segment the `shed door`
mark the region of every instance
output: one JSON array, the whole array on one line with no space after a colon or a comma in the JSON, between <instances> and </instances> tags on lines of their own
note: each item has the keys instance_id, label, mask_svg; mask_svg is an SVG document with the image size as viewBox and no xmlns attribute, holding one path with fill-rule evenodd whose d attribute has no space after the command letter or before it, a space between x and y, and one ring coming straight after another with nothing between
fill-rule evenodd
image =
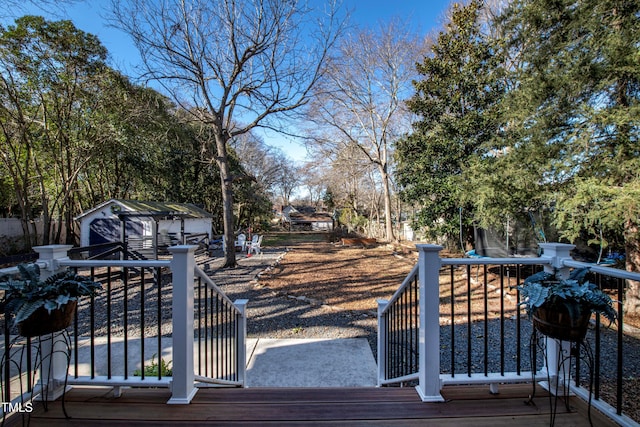
<instances>
[{"instance_id":1,"label":"shed door","mask_svg":"<svg viewBox=\"0 0 640 427\"><path fill-rule=\"evenodd\" d=\"M90 225L89 245L93 245L120 241L121 227L121 223L119 219L103 218L95 218Z\"/></svg>"}]
</instances>

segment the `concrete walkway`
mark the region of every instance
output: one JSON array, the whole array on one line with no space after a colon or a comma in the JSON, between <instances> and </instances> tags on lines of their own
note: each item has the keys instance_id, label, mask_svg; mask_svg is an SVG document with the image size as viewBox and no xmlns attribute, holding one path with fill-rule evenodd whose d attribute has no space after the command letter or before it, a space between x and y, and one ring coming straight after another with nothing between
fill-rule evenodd
<instances>
[{"instance_id":1,"label":"concrete walkway","mask_svg":"<svg viewBox=\"0 0 640 427\"><path fill-rule=\"evenodd\" d=\"M248 353L247 376L247 387L374 387L377 381L377 366L367 340L363 338L353 338L349 339L258 339L252 352Z\"/></svg>"},{"instance_id":2,"label":"concrete walkway","mask_svg":"<svg viewBox=\"0 0 640 427\"><path fill-rule=\"evenodd\" d=\"M374 387L377 381L377 366L367 340L363 338L349 338L345 339L247 339L247 362L246 387ZM162 354L162 359L169 364L172 358L171 338L163 338L161 352L157 348L157 339L149 338L145 340L145 364L150 364L153 359L158 363L158 353ZM94 345L95 375L107 375L107 344L105 338L97 338ZM119 376L123 375L123 356L124 347L122 339L113 338L111 345L112 375ZM130 338L128 342L128 365L129 375L133 375L133 371L140 368L140 339ZM78 349L79 375L90 375L90 346L88 340L82 340Z\"/></svg>"}]
</instances>

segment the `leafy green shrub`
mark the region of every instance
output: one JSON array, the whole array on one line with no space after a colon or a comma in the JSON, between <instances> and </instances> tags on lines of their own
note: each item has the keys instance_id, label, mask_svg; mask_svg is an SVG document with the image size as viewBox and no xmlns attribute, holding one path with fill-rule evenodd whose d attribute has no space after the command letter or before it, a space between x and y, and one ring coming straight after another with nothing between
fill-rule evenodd
<instances>
[{"instance_id":1,"label":"leafy green shrub","mask_svg":"<svg viewBox=\"0 0 640 427\"><path fill-rule=\"evenodd\" d=\"M172 362L171 361L165 362L163 358L159 358L160 364L156 363L156 358L157 354L153 354L151 364L144 367L144 373L145 377L157 377L160 371L162 377L168 377L172 376L172 370L170 366ZM134 371L134 376L142 376L142 372L139 368Z\"/></svg>"}]
</instances>

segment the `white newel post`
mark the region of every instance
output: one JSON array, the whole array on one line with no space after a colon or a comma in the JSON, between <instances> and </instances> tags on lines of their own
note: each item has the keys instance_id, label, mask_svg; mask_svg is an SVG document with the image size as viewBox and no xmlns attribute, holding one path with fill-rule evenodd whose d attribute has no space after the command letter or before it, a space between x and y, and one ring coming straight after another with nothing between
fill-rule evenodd
<instances>
[{"instance_id":1,"label":"white newel post","mask_svg":"<svg viewBox=\"0 0 640 427\"><path fill-rule=\"evenodd\" d=\"M55 334L51 340L51 335L42 337L38 342L40 343L41 365L41 378L40 380L43 392L40 398L49 401L57 399L65 393L64 384L67 373L68 365L68 361L67 356L70 350L68 344L62 336ZM59 262L61 260L68 259L68 250L72 248L72 245L46 245L32 248L39 254L38 264L44 263L45 267L40 269L40 277L42 281L61 270Z\"/></svg>"},{"instance_id":2,"label":"white newel post","mask_svg":"<svg viewBox=\"0 0 640 427\"><path fill-rule=\"evenodd\" d=\"M168 248L172 254L171 267L173 279L172 322L173 362L173 376L171 390L172 394L167 404L189 404L197 392L194 382L195 377L194 366L194 278L195 260L194 253L197 246L187 245L179 245Z\"/></svg>"},{"instance_id":3,"label":"white newel post","mask_svg":"<svg viewBox=\"0 0 640 427\"><path fill-rule=\"evenodd\" d=\"M440 402L445 400L440 393L442 386L440 375L440 347L439 302L440 298L439 285L439 273L441 265L439 253L444 247L436 245L421 244L417 245L419 252L419 308L420 312L419 345L419 383L416 388L423 402Z\"/></svg>"},{"instance_id":4,"label":"white newel post","mask_svg":"<svg viewBox=\"0 0 640 427\"><path fill-rule=\"evenodd\" d=\"M552 383L549 391L552 392L556 391L555 385L560 384L565 384L565 379L570 378L570 368L567 356L570 351L570 343L563 341L560 346L560 341L552 338L545 338L546 344L546 355L545 359L548 365L543 368L547 370ZM570 251L574 249L576 245L559 243L543 243L539 244L543 251L541 257L549 260L549 265L544 265L545 271L552 274L557 274L559 278L565 279L569 277L570 271L569 267L564 267L563 260L567 259L571 259ZM563 357L567 359L560 367L559 364ZM560 393L564 392L561 389Z\"/></svg>"},{"instance_id":5,"label":"white newel post","mask_svg":"<svg viewBox=\"0 0 640 427\"><path fill-rule=\"evenodd\" d=\"M237 347L236 351L238 368L238 381L245 385L246 367L247 362L246 357L246 331L247 327L246 316L246 306L249 300L245 299L239 299L234 302L234 306L237 308L238 312L236 316L236 320L238 328L238 334L236 343Z\"/></svg>"},{"instance_id":6,"label":"white newel post","mask_svg":"<svg viewBox=\"0 0 640 427\"><path fill-rule=\"evenodd\" d=\"M379 299L377 300L378 308L377 314L378 322L377 349L378 361L378 387L382 387L382 382L386 379L387 361L386 355L387 351L386 347L388 330L387 329L386 315L384 312L388 305L388 300Z\"/></svg>"}]
</instances>

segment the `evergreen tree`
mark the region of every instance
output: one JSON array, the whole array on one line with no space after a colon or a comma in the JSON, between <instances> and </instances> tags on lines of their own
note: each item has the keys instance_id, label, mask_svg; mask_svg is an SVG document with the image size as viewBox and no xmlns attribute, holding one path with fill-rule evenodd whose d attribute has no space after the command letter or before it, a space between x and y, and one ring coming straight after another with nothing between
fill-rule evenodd
<instances>
[{"instance_id":1,"label":"evergreen tree","mask_svg":"<svg viewBox=\"0 0 640 427\"><path fill-rule=\"evenodd\" d=\"M94 154L94 141L87 137L91 130L91 123L87 119L96 108L95 88L105 73L106 50L94 36L76 29L70 21L47 22L43 17L27 16L17 19L15 25L0 29L0 146L4 155L2 161L11 178L23 224L25 240L27 244L60 242L62 222L54 223L55 218L65 219L67 240L73 240L72 210L78 203L78 178L89 160ZM37 242L33 218L42 217L44 231L42 240Z\"/></svg>"},{"instance_id":2,"label":"evergreen tree","mask_svg":"<svg viewBox=\"0 0 640 427\"><path fill-rule=\"evenodd\" d=\"M517 183L519 187L527 189L523 202L536 200L553 208L555 223L566 238L573 240L584 233L605 245L607 236L623 235L627 259L627 270L640 272L640 197L640 147L638 143L640 108L640 56L637 51L640 40L640 2L624 0L519 0L512 3L502 19L504 34L509 34L508 49L519 52L520 61L513 78L519 83L509 94L505 119L511 126L510 138L502 141L505 156L492 167L485 170L485 176L499 174L493 189L504 193L504 189ZM640 310L639 287L632 283L627 293L626 310L636 312Z\"/></svg>"},{"instance_id":3,"label":"evergreen tree","mask_svg":"<svg viewBox=\"0 0 640 427\"><path fill-rule=\"evenodd\" d=\"M416 219L417 225L422 226L431 237L457 237L459 232L461 209L467 228L466 237L469 243L473 236L470 230L473 218L470 204L466 203L463 188L463 174L471 159L482 154L483 143L494 136L498 129L495 113L495 108L502 91L499 63L492 43L482 35L479 17L482 1L473 0L466 6L453 5L452 20L440 34L432 48L433 53L417 66L422 79L414 83L416 93L408 102L410 110L421 118L413 124L413 133L397 143L398 170L398 182L401 187L404 201L418 203L420 208Z\"/></svg>"}]
</instances>

